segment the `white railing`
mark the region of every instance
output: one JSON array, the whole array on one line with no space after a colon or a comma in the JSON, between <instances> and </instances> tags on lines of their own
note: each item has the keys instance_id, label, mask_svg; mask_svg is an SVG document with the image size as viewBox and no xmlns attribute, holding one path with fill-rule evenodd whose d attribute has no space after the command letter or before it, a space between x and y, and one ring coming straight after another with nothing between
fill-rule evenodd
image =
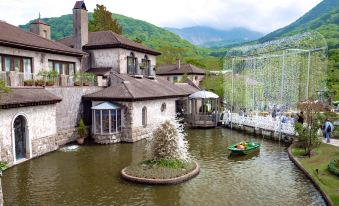
<instances>
[{"instance_id":1,"label":"white railing","mask_svg":"<svg viewBox=\"0 0 339 206\"><path fill-rule=\"evenodd\" d=\"M295 133L293 124L295 124L293 120L286 117L281 116L274 118L270 116L265 116L267 117L255 115L253 116L246 116L240 115L236 113L232 113L232 114L228 113L224 118L228 124L236 124L240 126L247 126L255 128L259 128L265 130L272 131L285 134L294 135Z\"/></svg>"}]
</instances>

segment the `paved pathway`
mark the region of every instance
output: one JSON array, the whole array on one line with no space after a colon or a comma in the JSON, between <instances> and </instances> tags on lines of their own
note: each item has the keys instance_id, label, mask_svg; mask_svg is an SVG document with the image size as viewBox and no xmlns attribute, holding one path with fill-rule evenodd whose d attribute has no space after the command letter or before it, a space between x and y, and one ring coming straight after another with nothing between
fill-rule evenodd
<instances>
[{"instance_id":1,"label":"paved pathway","mask_svg":"<svg viewBox=\"0 0 339 206\"><path fill-rule=\"evenodd\" d=\"M334 138L330 139L330 143L329 144L339 147L339 139L332 139ZM326 143L326 139L323 139L323 143Z\"/></svg>"}]
</instances>

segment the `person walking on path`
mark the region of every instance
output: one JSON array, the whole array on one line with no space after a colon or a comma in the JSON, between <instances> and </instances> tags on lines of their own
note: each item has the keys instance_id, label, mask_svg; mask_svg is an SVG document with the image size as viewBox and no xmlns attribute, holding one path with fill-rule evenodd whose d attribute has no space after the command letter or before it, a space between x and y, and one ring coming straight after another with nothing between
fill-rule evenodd
<instances>
[{"instance_id":1,"label":"person walking on path","mask_svg":"<svg viewBox=\"0 0 339 206\"><path fill-rule=\"evenodd\" d=\"M324 129L324 131L327 144L328 143L330 143L331 133L333 132L334 128L333 124L330 122L328 118L325 120Z\"/></svg>"},{"instance_id":2,"label":"person walking on path","mask_svg":"<svg viewBox=\"0 0 339 206\"><path fill-rule=\"evenodd\" d=\"M297 116L297 122L303 124L304 122L304 118L303 111L301 111Z\"/></svg>"}]
</instances>

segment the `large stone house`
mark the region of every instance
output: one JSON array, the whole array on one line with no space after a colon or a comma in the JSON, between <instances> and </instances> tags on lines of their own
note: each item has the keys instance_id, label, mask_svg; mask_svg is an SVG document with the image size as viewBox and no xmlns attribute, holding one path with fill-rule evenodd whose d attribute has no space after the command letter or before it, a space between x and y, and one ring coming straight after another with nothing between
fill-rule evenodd
<instances>
[{"instance_id":1,"label":"large stone house","mask_svg":"<svg viewBox=\"0 0 339 206\"><path fill-rule=\"evenodd\" d=\"M97 73L99 77L103 79L108 76L107 88L92 94L85 95L83 98L85 102L84 113L86 123L92 125L92 134L96 142L101 143L113 143L122 141L129 142L133 142L144 138L149 135L154 126L158 124L160 119L175 117L176 113L176 103L196 90L195 88L187 88L187 86L176 86L166 80L157 78L155 72L156 58L160 53L128 39L111 31L89 32L87 27L88 21L86 7L84 1L78 1L73 9L75 31L75 35L58 41L72 48L80 48L84 51L89 54L88 63L88 71ZM106 75L109 71L110 75Z\"/></svg>"},{"instance_id":2,"label":"large stone house","mask_svg":"<svg viewBox=\"0 0 339 206\"><path fill-rule=\"evenodd\" d=\"M12 88L9 93L0 92L0 137L1 159L12 165L56 149L60 146L74 139L75 135L74 132L79 114L81 95L100 90L100 88L94 87L79 87L75 88L67 87L56 87L59 86L71 86L74 73L81 70L82 64L82 60L86 54L81 51L50 40L50 27L39 19L31 24L31 32L28 32L0 20L0 79L8 86ZM47 88L29 86L24 87L24 83L28 80L37 80L43 78L38 74L42 71L50 71L55 70L59 75L55 79L55 86ZM72 98L71 102L68 98ZM64 110L65 106L68 110Z\"/></svg>"},{"instance_id":3,"label":"large stone house","mask_svg":"<svg viewBox=\"0 0 339 206\"><path fill-rule=\"evenodd\" d=\"M84 1L77 1L73 9L74 29L74 36L66 38L57 42L50 39L51 33L50 27L39 18L31 24L30 33L2 21L0 23L0 80L4 81L11 89L10 93L0 92L0 136L1 160L13 165L57 149L68 142L74 141L77 135L76 128L80 118L84 119L91 131L92 136L97 143L133 142L146 137L154 127L163 119L176 117L177 105L182 105L188 95L198 90L187 84L174 85L165 79L158 78L155 73L156 58L160 53L110 31L96 32L92 33L88 32L88 15ZM99 86L76 86L74 75L80 71L89 71L96 74ZM42 71L55 71L58 76L53 78L54 86L46 84L46 77L40 75ZM26 84L29 80L35 80L33 86ZM44 82L43 87L36 84L38 80Z\"/></svg>"},{"instance_id":4,"label":"large stone house","mask_svg":"<svg viewBox=\"0 0 339 206\"><path fill-rule=\"evenodd\" d=\"M202 69L195 66L191 64L181 64L181 62L179 58L176 63L177 64L172 64L162 65L157 69L156 73L157 75L165 78L173 83L187 81L193 86L200 87L200 84L203 79L205 75L205 70ZM187 79L184 80L183 78L186 74Z\"/></svg>"}]
</instances>

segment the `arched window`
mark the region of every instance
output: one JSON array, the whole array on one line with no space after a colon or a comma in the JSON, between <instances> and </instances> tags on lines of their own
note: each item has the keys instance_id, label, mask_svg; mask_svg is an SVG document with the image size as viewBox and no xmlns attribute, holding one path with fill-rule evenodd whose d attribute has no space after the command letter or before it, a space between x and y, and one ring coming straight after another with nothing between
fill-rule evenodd
<instances>
[{"instance_id":1,"label":"arched window","mask_svg":"<svg viewBox=\"0 0 339 206\"><path fill-rule=\"evenodd\" d=\"M143 69L142 73L145 75L150 75L151 73L151 69L150 71L151 67L151 63L147 55L146 54L142 60L142 69Z\"/></svg>"},{"instance_id":2,"label":"arched window","mask_svg":"<svg viewBox=\"0 0 339 206\"><path fill-rule=\"evenodd\" d=\"M166 103L164 103L166 102L162 103L161 108L161 112L164 112L166 109Z\"/></svg>"},{"instance_id":3,"label":"arched window","mask_svg":"<svg viewBox=\"0 0 339 206\"><path fill-rule=\"evenodd\" d=\"M16 160L26 158L27 148L26 150L27 139L26 137L27 133L26 129L27 121L25 117L21 115L15 118L13 125L14 132L15 150L15 156Z\"/></svg>"},{"instance_id":4,"label":"arched window","mask_svg":"<svg viewBox=\"0 0 339 206\"><path fill-rule=\"evenodd\" d=\"M132 52L131 51L130 56L127 57L127 73L130 74L135 74L136 72L136 70L137 58L136 58L134 53Z\"/></svg>"},{"instance_id":5,"label":"arched window","mask_svg":"<svg viewBox=\"0 0 339 206\"><path fill-rule=\"evenodd\" d=\"M147 108L144 106L142 110L142 123L143 127L146 127L147 125Z\"/></svg>"}]
</instances>

